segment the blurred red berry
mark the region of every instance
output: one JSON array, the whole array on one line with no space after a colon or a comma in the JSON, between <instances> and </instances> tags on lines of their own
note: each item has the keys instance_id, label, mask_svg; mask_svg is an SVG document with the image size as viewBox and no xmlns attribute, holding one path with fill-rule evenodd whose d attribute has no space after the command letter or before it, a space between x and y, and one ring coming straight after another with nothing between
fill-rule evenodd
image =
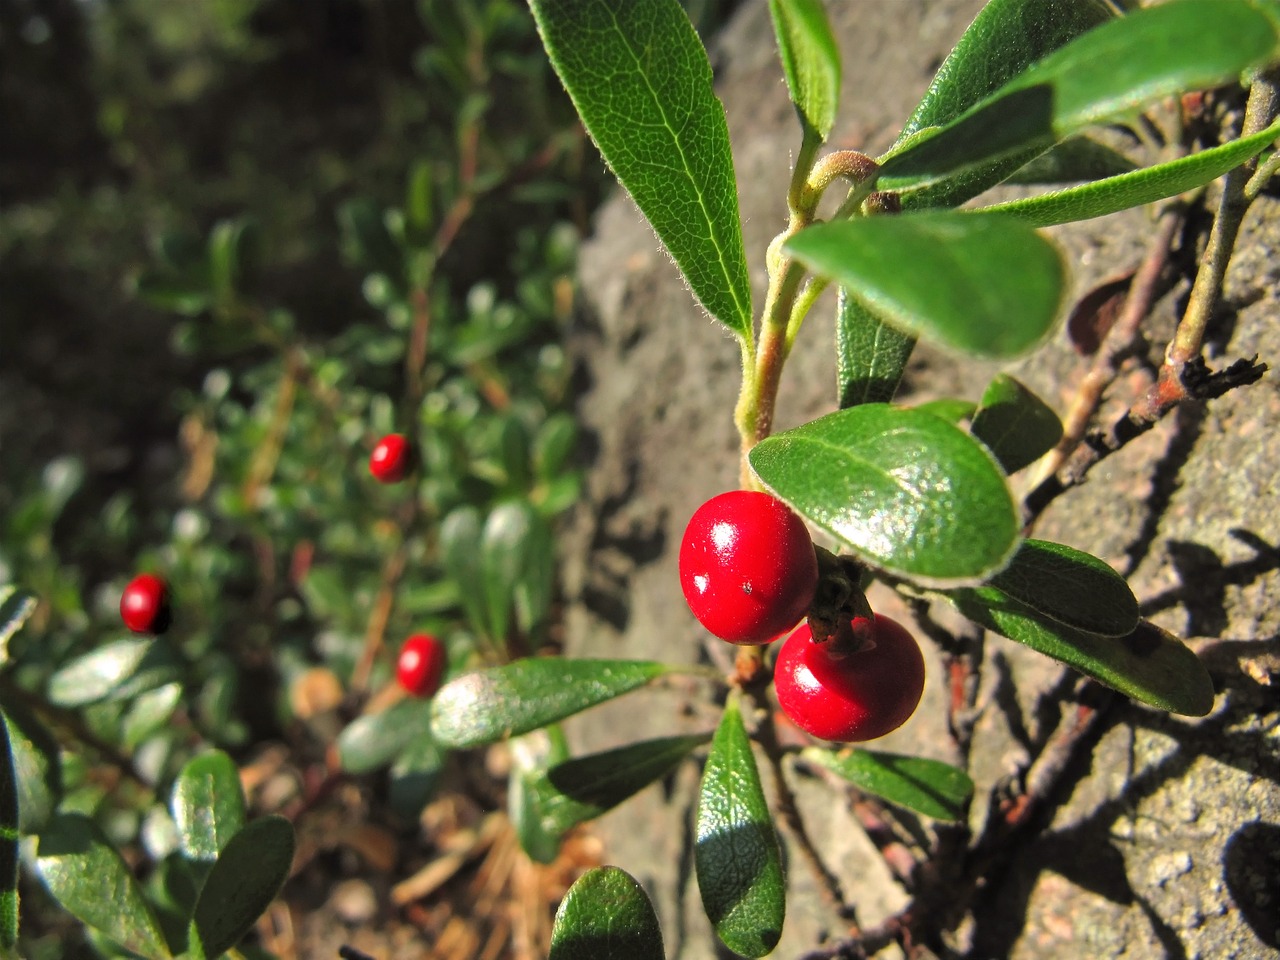
<instances>
[{"instance_id":1,"label":"blurred red berry","mask_svg":"<svg viewBox=\"0 0 1280 960\"><path fill-rule=\"evenodd\" d=\"M169 626L170 618L168 588L164 580L154 574L140 574L130 581L123 592L120 603L121 618L128 629L136 633L160 634Z\"/></svg>"},{"instance_id":2,"label":"blurred red berry","mask_svg":"<svg viewBox=\"0 0 1280 960\"><path fill-rule=\"evenodd\" d=\"M425 634L415 634L405 641L397 660L397 679L402 688L412 695L420 697L431 697L439 688L446 664L446 652L444 646L435 637Z\"/></svg>"},{"instance_id":3,"label":"blurred red berry","mask_svg":"<svg viewBox=\"0 0 1280 960\"><path fill-rule=\"evenodd\" d=\"M378 481L387 484L401 481L408 473L410 461L409 444L405 437L399 434L388 434L381 439L372 451L369 462L370 471Z\"/></svg>"}]
</instances>

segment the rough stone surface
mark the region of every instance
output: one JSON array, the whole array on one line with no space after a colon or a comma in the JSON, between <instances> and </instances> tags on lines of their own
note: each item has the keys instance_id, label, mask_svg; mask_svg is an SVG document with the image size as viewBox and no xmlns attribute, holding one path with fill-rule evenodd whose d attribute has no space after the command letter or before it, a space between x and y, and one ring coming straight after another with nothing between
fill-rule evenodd
<instances>
[{"instance_id":1,"label":"rough stone surface","mask_svg":"<svg viewBox=\"0 0 1280 960\"><path fill-rule=\"evenodd\" d=\"M1202 721L1168 716L1127 704L1110 711L1086 769L1073 771L1042 832L1014 853L952 937L957 956L1280 958L1280 720L1274 686L1280 673L1280 522L1275 477L1280 396L1271 377L1202 408L1183 410L1094 470L1089 482L1055 502L1036 533L1090 550L1128 574L1149 616L1198 643L1220 689L1216 710ZM683 603L675 570L684 520L708 496L737 484L737 443L730 416L738 385L738 354L733 339L697 308L634 205L620 195L604 207L582 259L582 289L589 310L575 345L590 383L580 411L596 442L585 497L566 539L569 654L728 663L733 650L701 633ZM890 142L947 51L982 4L979 0L863 0L829 5L845 60L842 118L833 141L875 154ZM734 144L746 238L758 298L763 294L763 249L781 226L796 124L779 74L765 2L744 5L712 50ZM689 767L599 821L609 860L635 873L656 898L671 959L699 960L720 955L699 903L689 847L699 771ZM990 789L1038 748L1058 717L1041 699L1064 673L1056 664L1008 641L991 639L971 771L979 784L973 823L981 822ZM1280 202L1264 198L1247 219L1208 356L1280 358L1277 296ZM899 909L908 899L846 808L824 784L801 780L799 802L819 846L867 926ZM602 749L634 738L712 727L718 712L689 688L626 697L575 720L570 730L580 749ZM1138 262L1151 233L1150 215L1138 211L1053 232L1072 260L1075 294ZM834 379L830 311L819 304L801 335L784 377L777 427L783 429L831 409ZM791 851L788 920L776 956L795 956L844 931ZM937 651L926 644L930 678L923 707L883 748L954 760L943 721L945 699ZM977 396L995 367L952 359L920 349L905 387L916 395ZM1062 338L1012 370L1062 410L1083 370ZM1121 411L1146 387L1140 367L1114 385L1103 412ZM1160 304L1150 327L1154 362L1172 325L1179 290ZM907 613L887 591L872 601L894 617Z\"/></svg>"}]
</instances>

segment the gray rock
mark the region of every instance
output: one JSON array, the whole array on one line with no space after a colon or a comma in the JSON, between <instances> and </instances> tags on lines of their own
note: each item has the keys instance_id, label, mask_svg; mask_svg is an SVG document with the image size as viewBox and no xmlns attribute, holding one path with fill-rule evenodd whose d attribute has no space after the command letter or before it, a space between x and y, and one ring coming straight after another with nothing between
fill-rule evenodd
<instances>
[{"instance_id":1,"label":"gray rock","mask_svg":"<svg viewBox=\"0 0 1280 960\"><path fill-rule=\"evenodd\" d=\"M1162 625L1202 644L1221 691L1214 713L1200 722L1126 705L1110 710L1087 769L1072 771L1041 832L1022 843L951 936L950 947L965 956L1278 957L1280 820L1274 681L1280 623L1275 465L1280 398L1270 378L1199 409L1185 409L1101 465L1084 485L1056 501L1036 532L1100 555L1128 574L1148 611ZM565 537L568 654L726 664L733 651L701 632L683 602L676 576L677 545L686 519L705 498L737 484L738 456L732 413L739 381L736 342L697 307L637 209L621 194L603 207L580 265L588 316L573 345L591 383L579 410L595 444L585 496ZM889 144L948 50L980 7L980 0L849 0L829 5L845 63L841 117L832 142L874 154ZM779 74L765 2L743 6L712 49L733 140L757 303L763 294L763 250L785 223L784 194L797 127ZM698 771L690 767L598 821L609 861L633 872L656 897L671 959L702 960L718 952L698 899L690 849ZM974 824L985 814L987 792L1034 751L1058 717L1058 704L1040 702L1064 672L1053 661L993 637L970 769L979 785ZM1227 288L1228 307L1209 353L1280 358L1280 327L1274 324L1280 204L1266 198L1251 212ZM821 783L801 780L798 798L816 842L867 927L900 909L909 899L839 797ZM718 713L698 689L674 687L625 697L573 721L570 732L580 750L601 749L640 737L712 728ZM1134 212L1053 231L1072 259L1075 293L1138 261L1151 231L1147 212ZM817 306L784 373L778 430L830 410L835 400L830 309ZM845 931L794 850L789 850L788 920L776 956L795 956ZM940 660L930 644L925 704L883 747L952 761ZM975 398L996 368L920 349L905 388L918 397L951 394ZM1012 370L1061 410L1083 370L1062 338ZM1172 324L1176 301L1170 296L1153 317L1153 360ZM1121 378L1110 391L1108 415L1128 406L1143 385ZM885 591L872 600L893 616L906 617L905 607ZM1002 678L1015 696L996 696Z\"/></svg>"}]
</instances>

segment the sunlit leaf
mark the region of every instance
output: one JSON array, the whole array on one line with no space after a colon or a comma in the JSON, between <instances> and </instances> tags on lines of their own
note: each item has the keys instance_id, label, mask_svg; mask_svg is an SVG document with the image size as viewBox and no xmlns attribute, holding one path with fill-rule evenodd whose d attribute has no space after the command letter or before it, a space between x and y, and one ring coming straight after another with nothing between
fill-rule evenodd
<instances>
[{"instance_id":1,"label":"sunlit leaf","mask_svg":"<svg viewBox=\"0 0 1280 960\"><path fill-rule=\"evenodd\" d=\"M0 585L0 666L8 661L8 642L35 611L38 602L34 596L11 585Z\"/></svg>"},{"instance_id":2,"label":"sunlit leaf","mask_svg":"<svg viewBox=\"0 0 1280 960\"><path fill-rule=\"evenodd\" d=\"M60 746L51 732L31 713L17 704L10 704L3 710L16 779L19 829L24 836L36 833L44 828L62 797L63 786Z\"/></svg>"},{"instance_id":3,"label":"sunlit leaf","mask_svg":"<svg viewBox=\"0 0 1280 960\"><path fill-rule=\"evenodd\" d=\"M1053 448L1061 438L1063 430L1059 417L1039 397L1013 377L1006 374L998 374L987 387L971 423L971 433L986 445L1008 473L1013 473L1032 463Z\"/></svg>"},{"instance_id":4,"label":"sunlit leaf","mask_svg":"<svg viewBox=\"0 0 1280 960\"><path fill-rule=\"evenodd\" d=\"M7 720L0 714L0 948L11 950L16 946L18 935L18 890L19 794L17 766L10 745Z\"/></svg>"},{"instance_id":5,"label":"sunlit leaf","mask_svg":"<svg viewBox=\"0 0 1280 960\"><path fill-rule=\"evenodd\" d=\"M230 757L221 751L211 751L191 759L183 768L174 783L171 807L184 855L192 860L212 862L243 827L246 819L245 802L238 769Z\"/></svg>"},{"instance_id":6,"label":"sunlit leaf","mask_svg":"<svg viewBox=\"0 0 1280 960\"><path fill-rule=\"evenodd\" d=\"M534 730L637 688L678 669L657 662L552 658L527 659L458 677L442 687L432 702L432 730L439 744L456 748L482 745Z\"/></svg>"},{"instance_id":7,"label":"sunlit leaf","mask_svg":"<svg viewBox=\"0 0 1280 960\"><path fill-rule=\"evenodd\" d=\"M958 820L964 818L966 805L974 790L974 782L965 772L941 761L854 748L836 751L812 747L801 752L801 758L826 768L864 791L924 815L943 820Z\"/></svg>"},{"instance_id":8,"label":"sunlit leaf","mask_svg":"<svg viewBox=\"0 0 1280 960\"><path fill-rule=\"evenodd\" d=\"M835 118L839 95L841 69L840 54L821 0L768 0L785 78L792 101L805 124L825 140L830 134Z\"/></svg>"},{"instance_id":9,"label":"sunlit leaf","mask_svg":"<svg viewBox=\"0 0 1280 960\"><path fill-rule=\"evenodd\" d=\"M785 915L785 884L778 839L761 786L755 760L736 699L729 700L713 740L703 776L697 815L694 860L703 906L721 941L734 952L750 958L762 957L774 949L780 938Z\"/></svg>"},{"instance_id":10,"label":"sunlit leaf","mask_svg":"<svg viewBox=\"0 0 1280 960\"><path fill-rule=\"evenodd\" d=\"M351 722L337 738L337 749L343 769L352 774L367 773L388 764L418 737L430 737L430 700L407 696L383 711L364 715Z\"/></svg>"},{"instance_id":11,"label":"sunlit leaf","mask_svg":"<svg viewBox=\"0 0 1280 960\"><path fill-rule=\"evenodd\" d=\"M975 581L988 577L1005 565L1019 540L1020 518L1002 471L986 449L958 427L929 413L868 403L829 415L762 441L750 453L750 464L764 483L793 508L874 565L922 582Z\"/></svg>"},{"instance_id":12,"label":"sunlit leaf","mask_svg":"<svg viewBox=\"0 0 1280 960\"><path fill-rule=\"evenodd\" d=\"M705 308L741 337L750 338L753 312L738 209L737 191L724 108L714 94L712 73L705 49L677 0L618 3L613 0L531 0L530 5L551 61L603 157L658 234Z\"/></svg>"},{"instance_id":13,"label":"sunlit leaf","mask_svg":"<svg viewBox=\"0 0 1280 960\"><path fill-rule=\"evenodd\" d=\"M1105 636L1122 637L1129 635L1138 627L1140 618L1139 605L1126 581L1104 561L1063 544L1040 540L1026 539L1007 567L994 577L990 584L1012 599L1051 619L1077 629Z\"/></svg>"},{"instance_id":14,"label":"sunlit leaf","mask_svg":"<svg viewBox=\"0 0 1280 960\"><path fill-rule=\"evenodd\" d=\"M107 644L66 664L50 678L48 692L49 700L58 706L77 707L107 699L123 684L131 680L142 668L147 658L156 659L160 656L156 640L126 639Z\"/></svg>"},{"instance_id":15,"label":"sunlit leaf","mask_svg":"<svg viewBox=\"0 0 1280 960\"><path fill-rule=\"evenodd\" d=\"M786 249L818 274L830 277L874 314L906 333L932 339L954 349L986 356L1005 357L1023 353L1041 341L1053 326L1063 300L1065 271L1056 247L1028 226L1008 217L1000 222L953 212L924 212L818 224L800 232L787 242Z\"/></svg>"},{"instance_id":16,"label":"sunlit leaf","mask_svg":"<svg viewBox=\"0 0 1280 960\"><path fill-rule=\"evenodd\" d=\"M617 867L592 868L572 885L559 906L553 925L549 960L663 960L663 942L658 920L648 896L631 876Z\"/></svg>"},{"instance_id":17,"label":"sunlit leaf","mask_svg":"<svg viewBox=\"0 0 1280 960\"><path fill-rule=\"evenodd\" d=\"M294 830L288 820L281 816L270 815L251 822L232 837L217 858L200 892L191 925L192 932L202 946L206 957L217 957L235 945L251 928L279 892L289 874L295 850Z\"/></svg>"}]
</instances>

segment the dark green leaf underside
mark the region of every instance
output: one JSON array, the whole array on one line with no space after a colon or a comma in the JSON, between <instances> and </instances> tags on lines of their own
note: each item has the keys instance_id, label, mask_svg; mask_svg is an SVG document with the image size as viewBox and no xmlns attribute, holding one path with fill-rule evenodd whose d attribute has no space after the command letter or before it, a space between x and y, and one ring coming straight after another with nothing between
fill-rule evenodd
<instances>
[{"instance_id":1,"label":"dark green leaf underside","mask_svg":"<svg viewBox=\"0 0 1280 960\"><path fill-rule=\"evenodd\" d=\"M202 889L195 908L192 927L199 937L208 958L217 957L235 945L249 930L279 892L289 874L295 849L293 827L283 816L270 815L251 822L232 838L216 861Z\"/></svg>"},{"instance_id":2,"label":"dark green leaf underside","mask_svg":"<svg viewBox=\"0 0 1280 960\"><path fill-rule=\"evenodd\" d=\"M1036 395L1013 377L999 373L987 387L971 424L971 433L984 442L1006 471L1011 474L1029 465L1053 448L1062 436L1062 424L1056 414Z\"/></svg>"},{"instance_id":3,"label":"dark green leaf underside","mask_svg":"<svg viewBox=\"0 0 1280 960\"><path fill-rule=\"evenodd\" d=\"M944 820L958 820L964 817L967 803L973 792L974 782L964 771L940 761L854 748L836 751L813 747L802 751L802 758L826 768L864 791L927 816Z\"/></svg>"},{"instance_id":4,"label":"dark green leaf underside","mask_svg":"<svg viewBox=\"0 0 1280 960\"><path fill-rule=\"evenodd\" d=\"M534 730L637 688L677 668L654 662L575 659L556 658L527 659L493 669L467 674L448 683L437 693L432 706L432 730L439 744L456 748L482 745Z\"/></svg>"},{"instance_id":5,"label":"dark green leaf underside","mask_svg":"<svg viewBox=\"0 0 1280 960\"><path fill-rule=\"evenodd\" d=\"M751 466L766 485L801 514L840 540L865 560L904 577L932 583L976 581L990 576L1005 565L1019 539L1020 519L1003 473L986 449L958 427L926 412L868 403L835 413L761 441L750 453Z\"/></svg>"},{"instance_id":6,"label":"dark green leaf underside","mask_svg":"<svg viewBox=\"0 0 1280 960\"><path fill-rule=\"evenodd\" d=\"M896 393L916 341L914 336L882 320L855 297L850 296L845 288L841 287L838 295L836 323L837 375L838 407L842 409L864 403L890 402Z\"/></svg>"},{"instance_id":7,"label":"dark green leaf underside","mask_svg":"<svg viewBox=\"0 0 1280 960\"><path fill-rule=\"evenodd\" d=\"M657 917L648 896L632 877L618 868L605 866L591 869L571 886L558 909L553 926L549 960L663 960L663 941Z\"/></svg>"}]
</instances>

